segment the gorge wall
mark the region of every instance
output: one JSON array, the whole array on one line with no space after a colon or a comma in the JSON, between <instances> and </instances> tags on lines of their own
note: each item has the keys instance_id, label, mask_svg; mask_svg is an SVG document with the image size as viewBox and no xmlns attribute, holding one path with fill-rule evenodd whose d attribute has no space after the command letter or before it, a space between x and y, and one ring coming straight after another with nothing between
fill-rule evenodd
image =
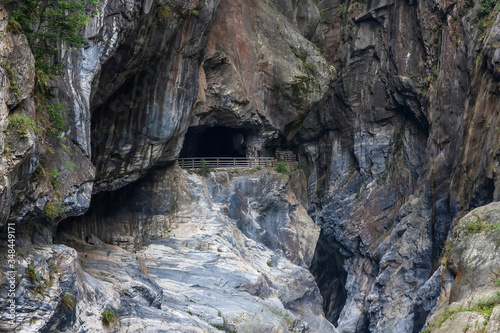
<instances>
[{"instance_id":1,"label":"gorge wall","mask_svg":"<svg viewBox=\"0 0 500 333\"><path fill-rule=\"evenodd\" d=\"M14 324L8 324L8 256L3 257L0 272L2 330L24 332L83 331L178 332L394 332L447 331L458 327L494 333L500 324L500 307L496 303L487 321L482 323L472 304L495 295L499 288L497 206L485 205L499 200L500 116L500 3L486 0L365 1L323 0L169 0L100 1L83 33L88 45L79 50L60 50L58 58L66 67L54 81L56 101L68 106L66 129L56 136L46 135L34 93L36 66L25 36L11 26L9 10L1 6L0 165L0 222L6 255L8 226L15 225L18 258L16 287L17 317ZM242 155L255 147L262 156L273 156L278 149L293 149L301 167L284 175L272 169L214 172L205 176L179 169L175 161L180 154L202 154L209 134L231 139ZM440 323L447 305L468 305L470 312ZM11 121L18 114L34 120L36 124L20 131ZM115 313L118 321L105 325L104 312ZM480 216L479 235L467 229ZM485 257L470 255L480 248ZM481 279L472 283L472 276L480 273Z\"/></svg>"}]
</instances>

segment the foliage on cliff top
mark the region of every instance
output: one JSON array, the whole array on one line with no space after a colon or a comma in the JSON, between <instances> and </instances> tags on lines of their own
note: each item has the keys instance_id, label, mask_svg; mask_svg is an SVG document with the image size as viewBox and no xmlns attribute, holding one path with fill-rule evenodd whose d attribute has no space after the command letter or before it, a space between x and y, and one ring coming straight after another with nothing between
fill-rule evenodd
<instances>
[{"instance_id":1,"label":"foliage on cliff top","mask_svg":"<svg viewBox=\"0 0 500 333\"><path fill-rule=\"evenodd\" d=\"M10 13L10 20L7 28L12 31L25 34L35 59L35 99L38 113L36 126L29 119L15 118L11 119L11 123L21 135L26 136L29 129L35 129L54 136L66 130L66 125L65 113L68 109L62 104L49 101L54 97L53 88L49 83L55 76L59 75L63 64L57 59L58 53L61 49L71 49L83 47L87 42L80 32L90 19L90 14L94 12L99 0L26 0L22 1L14 0L0 0L0 3L6 6Z\"/></svg>"},{"instance_id":2,"label":"foliage on cliff top","mask_svg":"<svg viewBox=\"0 0 500 333\"><path fill-rule=\"evenodd\" d=\"M60 73L61 65L54 60L60 48L76 48L83 47L86 42L80 32L90 19L86 12L86 0L26 0L22 1L14 0L0 0L11 12L9 27L25 34L35 58L36 78L36 89L45 94L50 92L49 80ZM88 0L88 5L93 8L98 4L98 0Z\"/></svg>"}]
</instances>

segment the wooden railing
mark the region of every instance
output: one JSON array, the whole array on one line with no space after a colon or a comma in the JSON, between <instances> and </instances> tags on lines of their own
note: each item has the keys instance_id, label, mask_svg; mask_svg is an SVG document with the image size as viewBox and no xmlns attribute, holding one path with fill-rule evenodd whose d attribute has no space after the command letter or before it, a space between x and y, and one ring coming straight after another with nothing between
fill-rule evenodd
<instances>
[{"instance_id":1,"label":"wooden railing","mask_svg":"<svg viewBox=\"0 0 500 333\"><path fill-rule=\"evenodd\" d=\"M257 157L253 158L245 157L194 157L192 158L178 158L178 163L181 168L190 169L194 169L206 167L211 168L251 168L260 166L261 167L276 167L276 159L272 157Z\"/></svg>"},{"instance_id":2,"label":"wooden railing","mask_svg":"<svg viewBox=\"0 0 500 333\"><path fill-rule=\"evenodd\" d=\"M291 151L277 151L276 153L276 157L278 161L292 162L296 162L296 155Z\"/></svg>"},{"instance_id":3,"label":"wooden railing","mask_svg":"<svg viewBox=\"0 0 500 333\"><path fill-rule=\"evenodd\" d=\"M297 160L295 156L296 155L289 156L291 155L280 156L280 161L291 162L296 162Z\"/></svg>"}]
</instances>

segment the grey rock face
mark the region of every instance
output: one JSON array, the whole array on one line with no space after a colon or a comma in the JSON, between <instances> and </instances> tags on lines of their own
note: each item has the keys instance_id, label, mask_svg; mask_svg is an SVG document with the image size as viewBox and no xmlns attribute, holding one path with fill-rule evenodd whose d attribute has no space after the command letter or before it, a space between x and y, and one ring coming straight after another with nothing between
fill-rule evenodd
<instances>
[{"instance_id":1,"label":"grey rock face","mask_svg":"<svg viewBox=\"0 0 500 333\"><path fill-rule=\"evenodd\" d=\"M17 247L17 252L23 255L19 257L15 279L17 281L15 303L16 303L15 324L11 326L8 315L8 308L7 295L8 291L7 284L3 285L1 291L3 301L0 307L2 318L0 329L5 332L53 332L57 330L102 332L102 324L99 317L106 306L114 306L119 298L119 292L114 290L105 282L97 280L81 270L78 254L74 249L61 245L51 245L53 246ZM1 250L7 250L3 246Z\"/></svg>"},{"instance_id":2,"label":"grey rock face","mask_svg":"<svg viewBox=\"0 0 500 333\"><path fill-rule=\"evenodd\" d=\"M245 332L277 331L290 332L336 332L334 328L323 316L320 295L312 275L308 269L319 234L319 229L308 216L293 191L292 182L300 181L300 175L286 176L269 169L247 171L240 175L234 172L217 172L206 178L175 168L155 172L135 185L124 188L133 196L108 194L108 202L103 198L84 217L65 222L59 228L60 237L79 250L85 263L84 271L101 280L99 270L107 271L108 264L115 267L105 280L113 285L113 289L124 288L119 307L120 319L116 330L138 332L144 329L153 329L189 331L189 327L200 327L201 331L216 331L216 327ZM105 251L102 245L83 244L74 237L96 244L96 234L104 241L133 249L142 273L116 259L123 252L109 246L107 263L98 261ZM112 201L124 204L111 206Z\"/></svg>"},{"instance_id":3,"label":"grey rock face","mask_svg":"<svg viewBox=\"0 0 500 333\"><path fill-rule=\"evenodd\" d=\"M120 40L120 44L110 57L104 62L98 76L95 80L96 89L92 96L92 128L93 162L97 167L95 190L113 190L136 180L160 160L165 161L174 160L180 152L183 135L187 129L190 112L197 97L198 81L198 68L201 63L208 33L212 25L219 2L219 0L205 2L191 1L170 2L165 4L154 3L149 14L138 15L137 22L131 31Z\"/></svg>"},{"instance_id":4,"label":"grey rock face","mask_svg":"<svg viewBox=\"0 0 500 333\"><path fill-rule=\"evenodd\" d=\"M496 175L489 171L498 162L489 151L496 151L497 135L491 132L491 127L481 125L481 119L489 119L492 127L499 120L489 112L497 108L498 100L495 90L498 83L491 65L483 66L474 51L485 44L469 32L473 28L476 9L466 1L439 2L383 1L346 3L335 1L322 1L318 6L325 13L322 17L325 46L340 72L331 90L306 118L294 141L301 152L301 162L308 165L310 198L314 198L309 213L339 248L346 273L332 274L331 281L342 281L348 294L338 320L338 329L342 332L418 332L437 304L442 283L437 268L444 243L460 210L497 200ZM334 292L323 294L325 299L341 298L344 291L333 288ZM496 29L494 25L484 31L484 38L496 38ZM320 288L324 292L330 287L326 281ZM488 57L487 65L494 53L488 50ZM492 22L496 21L496 12L492 10Z\"/></svg>"},{"instance_id":5,"label":"grey rock face","mask_svg":"<svg viewBox=\"0 0 500 333\"><path fill-rule=\"evenodd\" d=\"M34 75L34 61L24 36L7 33L2 41L5 68L16 68L12 73L18 91L14 94L7 91L13 87L4 71L6 93L0 119L2 158L2 192L1 220L5 221L10 214L12 220L31 220L43 214L46 204L65 205L65 216L80 215L88 208L92 191L117 188L136 180L160 159L171 160L178 155L192 106L196 98L198 70L208 34L218 6L218 1L206 3L175 1L164 3L111 1L99 4L100 13L93 15L85 33L89 46L80 50L62 50L60 56L66 67L62 74L54 80L56 95L54 101L69 107L67 131L61 135L63 141L41 139L34 133L19 141L16 133L11 133L9 152L5 152L4 132L7 126L7 104L13 114L18 109L34 118L36 113L32 98ZM68 173L61 181L65 188L54 189L33 173L41 160L49 161L41 169ZM2 9L3 32L8 22L7 13ZM66 161L76 165L78 170L65 168ZM128 160L125 166L114 161L119 158ZM92 165L90 158L92 149L96 150ZM136 125L130 129L127 119Z\"/></svg>"},{"instance_id":6,"label":"grey rock face","mask_svg":"<svg viewBox=\"0 0 500 333\"><path fill-rule=\"evenodd\" d=\"M461 276L455 280L450 291L450 302L460 301L471 296L471 291L480 288L490 289L494 290L499 288L488 288L491 284L495 284L497 276L497 271L500 266L499 258L497 249L498 239L498 229L500 221L500 205L498 201L476 209L472 211L459 220L459 224L455 227L453 237L450 242L450 249L448 253L447 268L456 276Z\"/></svg>"},{"instance_id":7,"label":"grey rock face","mask_svg":"<svg viewBox=\"0 0 500 333\"><path fill-rule=\"evenodd\" d=\"M491 332L497 332L500 324L498 314L500 307L500 289L498 285L498 272L499 264L498 242L500 231L500 205L497 201L485 206L475 209L460 219L448 244L442 270L448 269L456 278L447 284L447 288L442 291L440 297L440 304L437 310L429 320L429 326L430 332L453 332L465 330ZM486 308L491 309L491 314L483 314ZM480 308L477 304L487 304ZM449 312L455 313L450 317Z\"/></svg>"},{"instance_id":8,"label":"grey rock face","mask_svg":"<svg viewBox=\"0 0 500 333\"><path fill-rule=\"evenodd\" d=\"M25 138L15 141L6 133L9 123L9 115L20 114L33 118L33 101L27 101L33 91L35 70L33 56L24 35L11 33L7 31L9 16L3 6L0 9L0 32L3 36L0 42L1 71L0 106L0 226L4 225L10 213L13 197L12 188L18 180L17 174L22 165L33 158L35 149L34 132L27 133Z\"/></svg>"},{"instance_id":9,"label":"grey rock face","mask_svg":"<svg viewBox=\"0 0 500 333\"><path fill-rule=\"evenodd\" d=\"M222 1L208 43L203 66L200 70L201 88L191 124L195 126L207 126L222 125L246 130L262 151L271 148L277 149L275 141L277 137L291 140L301 125L311 106L319 101L327 90L335 72L334 68L326 62L314 45L303 34L303 29L314 30L318 21L318 10L311 1L284 1L272 2L259 0L254 2L242 1L241 3L230 1ZM299 8L308 9L299 12Z\"/></svg>"}]
</instances>

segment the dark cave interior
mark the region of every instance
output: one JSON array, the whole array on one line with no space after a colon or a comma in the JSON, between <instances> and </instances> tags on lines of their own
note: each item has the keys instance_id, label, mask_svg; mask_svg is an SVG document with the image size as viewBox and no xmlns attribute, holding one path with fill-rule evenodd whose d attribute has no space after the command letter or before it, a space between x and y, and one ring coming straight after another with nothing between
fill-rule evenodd
<instances>
[{"instance_id":1,"label":"dark cave interior","mask_svg":"<svg viewBox=\"0 0 500 333\"><path fill-rule=\"evenodd\" d=\"M179 156L180 158L195 157L246 157L246 137L247 133L243 130L235 129L221 126L213 127L198 126L189 128L185 136L183 147Z\"/></svg>"},{"instance_id":2,"label":"dark cave interior","mask_svg":"<svg viewBox=\"0 0 500 333\"><path fill-rule=\"evenodd\" d=\"M345 304L347 297L347 292L345 288L347 277L347 273L343 267L345 258L340 252L340 244L328 237L321 231L316 248L313 260L310 269L311 273L315 276L316 281L323 298L323 308L327 319L336 326L341 312Z\"/></svg>"}]
</instances>

